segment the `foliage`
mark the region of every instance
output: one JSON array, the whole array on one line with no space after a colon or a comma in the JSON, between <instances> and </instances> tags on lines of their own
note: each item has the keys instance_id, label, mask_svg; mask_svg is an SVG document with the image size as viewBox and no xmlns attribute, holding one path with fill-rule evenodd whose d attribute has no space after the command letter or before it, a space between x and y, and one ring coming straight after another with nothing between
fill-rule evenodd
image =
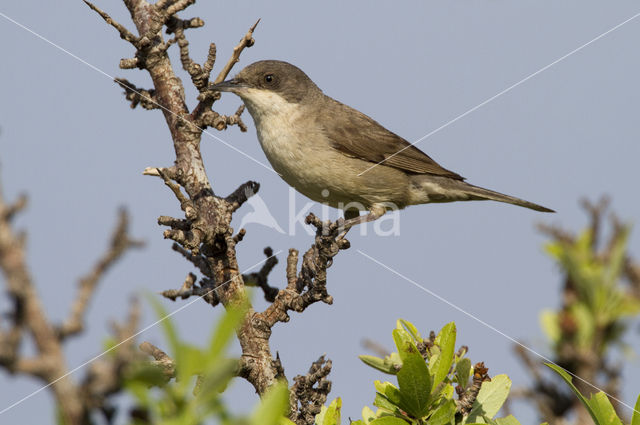
<instances>
[{"instance_id":1,"label":"foliage","mask_svg":"<svg viewBox=\"0 0 640 425\"><path fill-rule=\"evenodd\" d=\"M474 369L469 359L465 357L466 349L455 351L456 329L454 322L445 325L435 338L423 339L413 324L400 319L392 333L397 350L384 358L369 356L359 356L364 363L382 372L396 376L397 383L375 381L376 395L373 405L377 407L377 412L365 406L362 412L362 419L351 423L355 425L402 425L411 424L442 425L449 424L456 425L480 423L503 425L516 425L520 423L512 416L494 419L509 394L511 382L506 375L499 375L489 380L478 379L481 373L477 373L473 380ZM331 425L340 423L340 400L336 399L316 420L316 425ZM460 406L460 401L454 398L455 394L469 402L469 409Z\"/></svg>"},{"instance_id":2,"label":"foliage","mask_svg":"<svg viewBox=\"0 0 640 425\"><path fill-rule=\"evenodd\" d=\"M289 396L286 382L280 382L271 388L250 416L240 418L230 413L220 396L237 372L238 361L226 355L226 349L247 310L247 303L239 302L236 308L228 309L212 334L207 346L202 349L180 340L178 332L162 306L155 299L149 298L157 314L162 320L163 330L169 345L175 373L175 379L167 379L165 371L157 365L147 362L138 364L128 376L126 387L138 403L136 418L130 423L137 425L153 423L159 425L196 425L215 419L222 424L247 425L285 425L294 423L285 418L289 403Z\"/></svg>"},{"instance_id":3,"label":"foliage","mask_svg":"<svg viewBox=\"0 0 640 425\"><path fill-rule=\"evenodd\" d=\"M612 408L618 420L628 421L624 407L620 401L624 361L635 355L624 339L626 330L636 321L640 312L640 266L632 257L628 249L631 225L623 223L614 213L607 213L608 201L604 198L594 204L586 200L582 203L590 218L590 222L585 229L577 233L557 226L540 225L541 230L552 238L544 247L550 257L556 261L563 276L559 308L541 313L541 325L549 341L549 362L559 366L567 374L581 377L572 384L576 388L573 393L559 381L558 376L545 373L542 364L522 349L516 350L532 377L530 389L523 392L527 401L535 405L540 416L554 424L576 423L589 423L593 419L593 410L584 401L593 397L604 400L605 394L593 394L597 388L604 388L611 401ZM579 392L587 398L576 397Z\"/></svg>"},{"instance_id":4,"label":"foliage","mask_svg":"<svg viewBox=\"0 0 640 425\"><path fill-rule=\"evenodd\" d=\"M553 370L564 380L587 410L591 416L596 425L622 425L623 421L619 417L610 401L605 393L601 391L597 393L592 394L588 400L573 384L571 375L562 368L552 363L546 363L547 366ZM631 422L631 425L640 425L640 395L637 400Z\"/></svg>"},{"instance_id":5,"label":"foliage","mask_svg":"<svg viewBox=\"0 0 640 425\"><path fill-rule=\"evenodd\" d=\"M590 228L573 240L556 240L546 245L546 250L560 265L566 274L577 297L561 312L545 311L541 319L545 332L555 345L563 343L569 335L574 345L583 350L594 349L601 355L610 343L619 342L622 334L626 328L626 319L640 312L640 299L632 296L620 285L627 255L627 244L630 227L622 228L618 237L612 239L611 245L604 256L595 250L593 241L594 235Z\"/></svg>"}]
</instances>

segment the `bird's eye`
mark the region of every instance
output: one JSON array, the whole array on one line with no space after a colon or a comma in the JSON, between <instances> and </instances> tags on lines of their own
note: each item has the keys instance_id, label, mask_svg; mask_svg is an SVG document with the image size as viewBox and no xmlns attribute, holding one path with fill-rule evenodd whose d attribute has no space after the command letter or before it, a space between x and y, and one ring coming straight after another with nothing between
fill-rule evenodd
<instances>
[{"instance_id":1,"label":"bird's eye","mask_svg":"<svg viewBox=\"0 0 640 425\"><path fill-rule=\"evenodd\" d=\"M273 74L268 74L264 76L264 81L268 83L269 83L273 82L274 78Z\"/></svg>"}]
</instances>

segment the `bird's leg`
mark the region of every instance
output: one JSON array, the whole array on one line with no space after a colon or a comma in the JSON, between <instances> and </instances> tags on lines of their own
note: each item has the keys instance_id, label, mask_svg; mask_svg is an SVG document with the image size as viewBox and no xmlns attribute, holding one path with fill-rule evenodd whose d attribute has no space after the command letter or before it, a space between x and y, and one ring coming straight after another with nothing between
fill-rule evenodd
<instances>
[{"instance_id":1,"label":"bird's leg","mask_svg":"<svg viewBox=\"0 0 640 425\"><path fill-rule=\"evenodd\" d=\"M340 226L339 231L341 231L337 239L341 239L344 238L352 226L368 222L374 221L381 217L385 214L386 210L384 206L377 204L373 204L369 210L369 214L363 215L359 215L359 210L345 210L345 219L344 223Z\"/></svg>"}]
</instances>

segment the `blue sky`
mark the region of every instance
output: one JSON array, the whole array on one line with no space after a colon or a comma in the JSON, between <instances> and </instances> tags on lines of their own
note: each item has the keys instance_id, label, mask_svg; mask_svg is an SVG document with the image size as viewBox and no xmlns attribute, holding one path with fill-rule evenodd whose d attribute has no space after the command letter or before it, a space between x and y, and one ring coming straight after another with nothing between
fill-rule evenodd
<instances>
[{"instance_id":1,"label":"blue sky","mask_svg":"<svg viewBox=\"0 0 640 425\"><path fill-rule=\"evenodd\" d=\"M609 194L620 217L634 223L640 215L637 192L639 145L640 59L637 54L640 18L633 20L425 139L417 145L444 166L465 176L472 183L540 203L559 212L549 215L491 202L414 206L400 212L400 235L387 237L350 235L353 248L340 254L329 271L329 288L334 305L317 304L274 328L271 347L280 354L288 377L306 372L311 362L324 352L334 361L332 397L343 397L345 417L358 418L361 407L373 401L373 379L386 379L359 362L364 337L392 347L390 333L398 317L410 320L425 332L455 320L459 343L469 345L471 361L484 361L492 374L508 373L516 387L526 385L528 377L512 353L512 342L364 257L358 249L509 335L545 353L539 322L540 310L557 306L561 275L542 249L545 239L535 229L536 223L554 223L578 230L587 222L577 200ZM130 294L178 287L191 268L164 241L157 215L180 215L179 206L159 179L142 176L144 167L170 165L174 159L172 144L160 111L130 110L119 89L110 79L0 16L0 38L4 40L0 82L0 179L9 200L22 191L30 195L30 207L17 223L29 231L28 259L48 313L57 320L66 317L78 277L85 273L104 250L120 204L130 208L133 234L148 241L146 250L131 253L104 279L88 314L88 332L67 346L69 365L75 366L98 354L108 330L108 320L124 317ZM210 42L218 44L218 71L248 27L261 17L254 47L243 52L238 69L260 59L282 59L300 66L325 93L367 114L410 141L417 140L640 12L635 2L554 1L477 1L459 2L353 3L252 2L198 3L184 15L203 17L206 27L188 32L192 57L203 62ZM0 11L111 76L124 77L142 87L151 87L144 72L118 69L119 59L133 56L133 49L81 2L23 2L2 3ZM276 221L285 229L290 215L288 186L277 175L206 135L201 143L207 171L216 193L225 195L250 178L261 183L260 196ZM306 249L312 240L300 226L292 236L258 224L247 224L247 236L238 249L242 267L248 267L263 259L262 249L269 244L275 250ZM174 317L186 340L204 342L219 312L197 302ZM3 414L1 423L40 423L54 420L51 399L44 391ZM233 128L215 135L254 158L266 162L247 114L248 134ZM39 388L39 383L0 373L0 399L8 404ZM640 392L638 358L633 357L625 371L624 400L631 403ZM249 384L237 381L228 396L235 410L242 411L256 399ZM124 4L105 1L97 3L117 20L131 27ZM220 113L233 113L241 101L228 94L215 106ZM279 255L280 263L270 276L272 284L284 286L284 255ZM140 337L163 346L162 336L156 328ZM525 420L536 420L532 411L517 404L516 414ZM195 92L182 73L189 104L194 106ZM233 224L238 226L251 206L240 209ZM631 236L631 252L638 254L640 238ZM639 350L636 328L629 342ZM156 320L147 309L144 324ZM296 208L308 201L298 194ZM169 309L182 304L166 302Z\"/></svg>"}]
</instances>

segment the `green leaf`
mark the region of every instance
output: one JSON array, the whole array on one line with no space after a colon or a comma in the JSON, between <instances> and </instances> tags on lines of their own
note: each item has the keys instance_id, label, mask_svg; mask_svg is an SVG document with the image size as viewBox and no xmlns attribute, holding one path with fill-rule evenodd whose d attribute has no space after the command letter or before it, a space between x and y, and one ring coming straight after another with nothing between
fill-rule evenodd
<instances>
[{"instance_id":1,"label":"green leaf","mask_svg":"<svg viewBox=\"0 0 640 425\"><path fill-rule=\"evenodd\" d=\"M430 397L431 382L429 372L423 359L414 357L406 359L401 370L397 374L400 392L401 402L401 406L410 414L415 417L423 417L426 411Z\"/></svg>"},{"instance_id":2,"label":"green leaf","mask_svg":"<svg viewBox=\"0 0 640 425\"><path fill-rule=\"evenodd\" d=\"M369 423L370 422L376 418L376 414L375 413L372 409L367 406L364 406L361 413L363 419L365 423Z\"/></svg>"},{"instance_id":3,"label":"green leaf","mask_svg":"<svg viewBox=\"0 0 640 425\"><path fill-rule=\"evenodd\" d=\"M498 425L521 425L519 421L512 415L503 418L499 418L495 420Z\"/></svg>"},{"instance_id":4,"label":"green leaf","mask_svg":"<svg viewBox=\"0 0 640 425\"><path fill-rule=\"evenodd\" d=\"M189 344L181 343L181 354L180 359L181 363L177 363L176 372L176 383L179 388L186 389L190 384L191 377L197 374L204 373L203 367L206 361L206 357L201 349L195 346Z\"/></svg>"},{"instance_id":5,"label":"green leaf","mask_svg":"<svg viewBox=\"0 0 640 425\"><path fill-rule=\"evenodd\" d=\"M281 419L283 418L289 406L289 395L287 383L283 381L272 385L263 397L258 407L251 416L250 423L252 425L277 425L282 423Z\"/></svg>"},{"instance_id":6,"label":"green leaf","mask_svg":"<svg viewBox=\"0 0 640 425\"><path fill-rule=\"evenodd\" d=\"M605 425L623 425L621 420L617 415L606 394L602 392L597 393L592 395L589 402L595 414L599 419L599 424Z\"/></svg>"},{"instance_id":7,"label":"green leaf","mask_svg":"<svg viewBox=\"0 0 640 425\"><path fill-rule=\"evenodd\" d=\"M453 399L454 389L453 385L451 383L442 384L438 386L437 391L433 391L431 394L431 403L432 403L438 400L442 400ZM435 406L431 405L429 409L433 409Z\"/></svg>"},{"instance_id":8,"label":"green leaf","mask_svg":"<svg viewBox=\"0 0 640 425\"><path fill-rule=\"evenodd\" d=\"M146 362L140 362L134 364L130 371L126 374L126 384L144 384L145 388L156 386L161 386L165 384L167 380L161 368L150 363Z\"/></svg>"},{"instance_id":9,"label":"green leaf","mask_svg":"<svg viewBox=\"0 0 640 425\"><path fill-rule=\"evenodd\" d=\"M433 369L434 375L432 386L434 390L444 379L448 374L453 360L456 338L456 328L455 323L452 322L444 326L436 338L435 342L440 348L440 354L435 361L435 364Z\"/></svg>"},{"instance_id":10,"label":"green leaf","mask_svg":"<svg viewBox=\"0 0 640 425\"><path fill-rule=\"evenodd\" d=\"M396 386L391 383L387 381L383 382L377 380L373 382L377 391L387 397L393 402L397 404L400 402L400 392Z\"/></svg>"},{"instance_id":11,"label":"green leaf","mask_svg":"<svg viewBox=\"0 0 640 425\"><path fill-rule=\"evenodd\" d=\"M212 369L210 368L206 374L202 375L199 381L199 384L196 389L197 398L196 399L199 405L206 407L219 397L219 393L223 391L229 382L237 373L239 362L237 359L223 359Z\"/></svg>"},{"instance_id":12,"label":"green leaf","mask_svg":"<svg viewBox=\"0 0 640 425\"><path fill-rule=\"evenodd\" d=\"M400 410L401 399L400 390L389 382L381 382L377 380L374 383L377 393L373 405L394 414Z\"/></svg>"},{"instance_id":13,"label":"green leaf","mask_svg":"<svg viewBox=\"0 0 640 425\"><path fill-rule=\"evenodd\" d=\"M592 312L584 302L579 302L570 307L570 312L577 325L577 333L576 338L578 346L586 348L592 346L596 327L595 318Z\"/></svg>"},{"instance_id":14,"label":"green leaf","mask_svg":"<svg viewBox=\"0 0 640 425\"><path fill-rule=\"evenodd\" d=\"M402 319L399 319L397 323L397 328L400 329L404 328L411 336L414 340L416 342L421 342L422 338L419 332L415 326L412 323Z\"/></svg>"},{"instance_id":15,"label":"green leaf","mask_svg":"<svg viewBox=\"0 0 640 425\"><path fill-rule=\"evenodd\" d=\"M561 367L551 363L545 363L545 365L555 371L569 386L577 396L582 403L590 414L595 424L599 424L598 419L590 404L586 398L582 395L572 382L572 377Z\"/></svg>"},{"instance_id":16,"label":"green leaf","mask_svg":"<svg viewBox=\"0 0 640 425\"><path fill-rule=\"evenodd\" d=\"M415 347L413 340L409 333L403 329L396 329L392 331L392 335L399 355L402 361L404 361L404 357L411 346Z\"/></svg>"},{"instance_id":17,"label":"green leaf","mask_svg":"<svg viewBox=\"0 0 640 425\"><path fill-rule=\"evenodd\" d=\"M456 365L456 378L457 382L463 389L467 387L471 373L471 361L467 358L462 358Z\"/></svg>"},{"instance_id":18,"label":"green leaf","mask_svg":"<svg viewBox=\"0 0 640 425\"><path fill-rule=\"evenodd\" d=\"M168 340L171 351L171 354L176 364L180 364L180 354L182 345L178 336L178 332L172 322L168 312L155 296L147 292L145 295L155 312L158 319L157 323L161 323L165 336Z\"/></svg>"},{"instance_id":19,"label":"green leaf","mask_svg":"<svg viewBox=\"0 0 640 425\"><path fill-rule=\"evenodd\" d=\"M377 407L381 410L390 413L394 414L400 412L400 408L397 404L393 402L386 396L380 392L376 392L376 395L372 404Z\"/></svg>"},{"instance_id":20,"label":"green leaf","mask_svg":"<svg viewBox=\"0 0 640 425\"><path fill-rule=\"evenodd\" d=\"M425 414L427 409L431 391L431 377L427 366L424 360L406 331L397 329L392 332L403 363L402 367L397 374L401 400L401 407L411 415L417 418L421 417Z\"/></svg>"},{"instance_id":21,"label":"green leaf","mask_svg":"<svg viewBox=\"0 0 640 425\"><path fill-rule=\"evenodd\" d=\"M606 279L606 283L612 286L615 285L621 274L627 257L626 250L627 252L627 242L631 229L628 225L623 227L623 228L611 249Z\"/></svg>"},{"instance_id":22,"label":"green leaf","mask_svg":"<svg viewBox=\"0 0 640 425\"><path fill-rule=\"evenodd\" d=\"M511 385L511 382L507 375L496 375L492 380L483 382L478 394L467 419L467 423L478 421L483 421L482 417L492 418L497 414L508 396Z\"/></svg>"},{"instance_id":23,"label":"green leaf","mask_svg":"<svg viewBox=\"0 0 640 425\"><path fill-rule=\"evenodd\" d=\"M389 357L382 359L378 357L367 355L360 355L359 357L363 362L369 366L374 368L384 373L395 375L400 368L401 364L393 363Z\"/></svg>"},{"instance_id":24,"label":"green leaf","mask_svg":"<svg viewBox=\"0 0 640 425\"><path fill-rule=\"evenodd\" d=\"M330 403L328 407L322 405L321 412L315 417L315 425L340 425L341 417L340 419L341 399L338 397Z\"/></svg>"},{"instance_id":25,"label":"green leaf","mask_svg":"<svg viewBox=\"0 0 640 425\"><path fill-rule=\"evenodd\" d=\"M247 312L249 307L248 299L245 298L226 309L225 313L219 321L210 339L207 358L209 362L215 363L220 356L231 341Z\"/></svg>"},{"instance_id":26,"label":"green leaf","mask_svg":"<svg viewBox=\"0 0 640 425\"><path fill-rule=\"evenodd\" d=\"M449 424L454 417L456 412L456 405L454 400L448 400L443 403L432 413L427 422L428 425L444 425Z\"/></svg>"},{"instance_id":27,"label":"green leaf","mask_svg":"<svg viewBox=\"0 0 640 425\"><path fill-rule=\"evenodd\" d=\"M555 343L559 340L561 335L561 331L558 322L558 316L556 312L552 310L548 309L541 312L540 317L540 323L541 327L551 342Z\"/></svg>"},{"instance_id":28,"label":"green leaf","mask_svg":"<svg viewBox=\"0 0 640 425\"><path fill-rule=\"evenodd\" d=\"M636 402L631 422L631 425L640 425L640 395L639 395Z\"/></svg>"},{"instance_id":29,"label":"green leaf","mask_svg":"<svg viewBox=\"0 0 640 425\"><path fill-rule=\"evenodd\" d=\"M408 422L405 421L401 419L394 417L389 416L385 417L379 418L369 423L369 425L407 425Z\"/></svg>"}]
</instances>

